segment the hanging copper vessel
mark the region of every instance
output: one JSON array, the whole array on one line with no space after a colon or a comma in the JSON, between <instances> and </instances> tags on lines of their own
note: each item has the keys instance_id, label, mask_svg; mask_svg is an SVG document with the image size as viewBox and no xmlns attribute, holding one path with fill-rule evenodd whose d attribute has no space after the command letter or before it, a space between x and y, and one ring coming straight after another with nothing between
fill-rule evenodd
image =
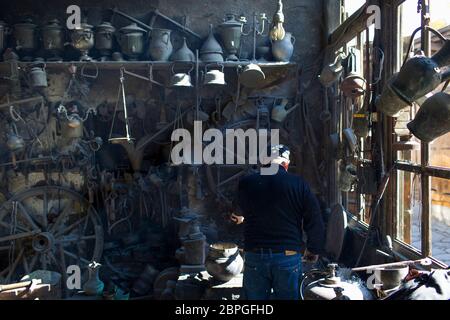
<instances>
[{"instance_id":1,"label":"hanging copper vessel","mask_svg":"<svg viewBox=\"0 0 450 320\"><path fill-rule=\"evenodd\" d=\"M450 64L450 40L447 40L442 48L434 55L430 58L423 55L418 55L406 61L400 72L396 73L389 81L383 90L377 106L378 110L389 116L394 117L398 116L401 110L411 105L415 101L433 90L442 82L450 79L450 71L442 72L441 68Z\"/></svg>"},{"instance_id":2,"label":"hanging copper vessel","mask_svg":"<svg viewBox=\"0 0 450 320\"><path fill-rule=\"evenodd\" d=\"M439 92L426 100L420 108L415 117L414 120L407 124L408 129L419 139L424 142L430 142L439 137L449 132L450 130L450 95L444 92Z\"/></svg>"},{"instance_id":3,"label":"hanging copper vessel","mask_svg":"<svg viewBox=\"0 0 450 320\"><path fill-rule=\"evenodd\" d=\"M219 27L219 31L221 38L224 47L228 53L226 60L234 61L238 61L239 59L237 56L240 46L243 25L244 24L236 19L236 15L232 14L226 14L224 21Z\"/></svg>"}]
</instances>

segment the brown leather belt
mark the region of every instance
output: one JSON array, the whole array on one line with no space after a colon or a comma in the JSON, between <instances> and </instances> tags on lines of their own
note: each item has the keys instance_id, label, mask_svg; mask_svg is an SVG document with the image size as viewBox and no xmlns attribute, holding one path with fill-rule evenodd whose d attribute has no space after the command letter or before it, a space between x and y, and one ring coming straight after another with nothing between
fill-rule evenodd
<instances>
[{"instance_id":1,"label":"brown leather belt","mask_svg":"<svg viewBox=\"0 0 450 320\"><path fill-rule=\"evenodd\" d=\"M246 250L247 252L258 253L266 254L269 253L283 253L287 256L298 254L300 254L300 252L292 250L284 250L265 248L252 248L254 249Z\"/></svg>"}]
</instances>

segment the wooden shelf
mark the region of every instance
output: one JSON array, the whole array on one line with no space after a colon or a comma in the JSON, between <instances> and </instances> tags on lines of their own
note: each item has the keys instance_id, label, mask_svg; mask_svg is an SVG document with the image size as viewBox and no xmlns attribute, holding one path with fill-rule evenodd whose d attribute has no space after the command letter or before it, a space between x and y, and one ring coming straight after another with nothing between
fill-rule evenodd
<instances>
[{"instance_id":1,"label":"wooden shelf","mask_svg":"<svg viewBox=\"0 0 450 320\"><path fill-rule=\"evenodd\" d=\"M115 70L124 67L127 69L147 69L152 65L154 70L170 68L174 62L143 61L92 61L88 62L78 61L65 61L63 62L45 62L46 69L53 70L64 70L73 65L80 67L84 66L89 69L97 67L102 70ZM297 64L293 62L256 62L262 68L284 68L296 66ZM250 61L241 61L237 62L227 61L221 63L227 68L247 65L251 63ZM10 66L10 62L0 62L0 70L9 70ZM18 62L19 68L26 68L33 64L33 62ZM184 62L176 62L177 65L187 65L190 63ZM201 62L199 65L202 67L210 63Z\"/></svg>"}]
</instances>

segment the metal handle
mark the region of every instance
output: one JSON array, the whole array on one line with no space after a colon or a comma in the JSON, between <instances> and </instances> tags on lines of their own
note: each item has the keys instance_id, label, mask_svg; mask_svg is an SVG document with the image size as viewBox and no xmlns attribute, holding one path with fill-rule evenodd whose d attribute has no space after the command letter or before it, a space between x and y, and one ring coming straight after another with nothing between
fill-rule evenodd
<instances>
[{"instance_id":1,"label":"metal handle","mask_svg":"<svg viewBox=\"0 0 450 320\"><path fill-rule=\"evenodd\" d=\"M81 69L80 75L84 77L96 79L97 78L99 73L99 69L97 65L92 63L91 64L95 66L96 70L95 74L89 74L84 72L85 68L89 63L88 64L84 64Z\"/></svg>"}]
</instances>

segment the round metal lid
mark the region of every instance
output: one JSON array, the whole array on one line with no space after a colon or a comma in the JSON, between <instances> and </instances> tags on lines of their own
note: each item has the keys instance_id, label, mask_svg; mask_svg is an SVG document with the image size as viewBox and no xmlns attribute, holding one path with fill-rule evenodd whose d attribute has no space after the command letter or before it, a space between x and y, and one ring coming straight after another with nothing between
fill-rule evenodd
<instances>
[{"instance_id":1,"label":"round metal lid","mask_svg":"<svg viewBox=\"0 0 450 320\"><path fill-rule=\"evenodd\" d=\"M98 31L102 30L114 32L115 31L115 27L109 22L108 22L105 21L100 24L96 26L96 30Z\"/></svg>"},{"instance_id":2,"label":"round metal lid","mask_svg":"<svg viewBox=\"0 0 450 320\"><path fill-rule=\"evenodd\" d=\"M129 33L138 32L144 33L147 31L136 25L138 24L135 23L133 23L129 25L124 27L119 30L121 33L125 33L125 34Z\"/></svg>"},{"instance_id":3,"label":"round metal lid","mask_svg":"<svg viewBox=\"0 0 450 320\"><path fill-rule=\"evenodd\" d=\"M222 27L241 27L243 23L237 20L236 19L236 15L232 14L226 14L224 22L219 26Z\"/></svg>"}]
</instances>

